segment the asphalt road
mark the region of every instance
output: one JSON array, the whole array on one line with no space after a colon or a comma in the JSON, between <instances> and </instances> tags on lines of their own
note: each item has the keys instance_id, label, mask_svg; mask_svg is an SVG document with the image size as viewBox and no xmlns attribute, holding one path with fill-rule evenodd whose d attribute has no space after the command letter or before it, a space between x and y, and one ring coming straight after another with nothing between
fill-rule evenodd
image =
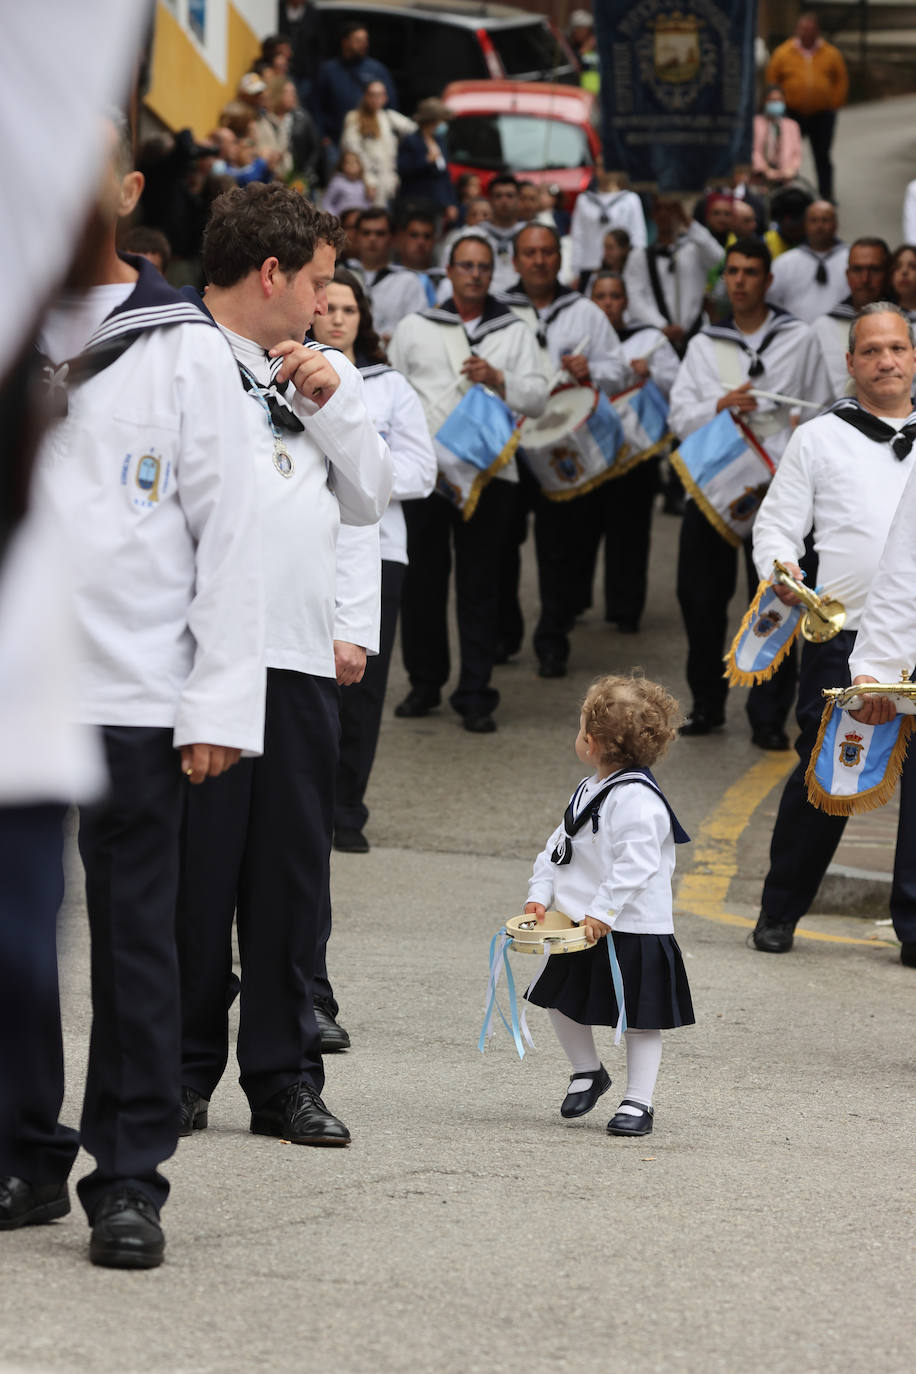
<instances>
[{"instance_id":1,"label":"asphalt road","mask_svg":"<svg viewBox=\"0 0 916 1374\"><path fill-rule=\"evenodd\" d=\"M572 748L580 697L595 674L639 665L683 697L683 639L673 594L677 520L658 514L645 633L634 639L605 628L598 609L577 629L570 677L540 682L530 650L497 677L504 696L495 737L468 737L447 708L421 722L397 722L390 713L405 684L396 667L371 794L370 855L335 857L331 967L354 1049L329 1061L326 1099L354 1133L348 1151L304 1149L250 1136L245 1104L231 1069L212 1102L209 1130L184 1142L166 1169L174 1190L166 1212L167 1260L161 1270L129 1275L89 1267L83 1215L4 1236L0 1250L0 1359L7 1370L175 1374L243 1374L259 1368L326 1374L508 1374L626 1367L661 1374L908 1371L913 1367L913 1197L908 1175L916 1116L913 1061L915 973L900 966L877 902L851 915L840 878L834 908L813 917L790 956L762 956L747 948L778 789L791 757L763 755L750 745L740 690L732 695L727 731L710 739L679 742L657 772L694 841L681 862L677 922L699 1016L696 1027L666 1034L654 1134L642 1142L608 1138L603 1127L624 1086L623 1052L601 1042L616 1086L588 1119L568 1125L557 1114L568 1071L542 1011L531 1012L536 1049L520 1062L503 1032L483 1057L477 1051L490 935L523 903L529 867L580 772ZM76 1121L88 1036L88 953L77 862L71 854L71 886L62 927L68 1090L63 1119ZM912 129L887 119L904 101L861 112L862 150L893 136L899 159ZM845 218L854 214L849 172L839 179ZM526 610L535 609L529 548L525 568ZM860 162L863 185L880 170Z\"/></svg>"}]
</instances>

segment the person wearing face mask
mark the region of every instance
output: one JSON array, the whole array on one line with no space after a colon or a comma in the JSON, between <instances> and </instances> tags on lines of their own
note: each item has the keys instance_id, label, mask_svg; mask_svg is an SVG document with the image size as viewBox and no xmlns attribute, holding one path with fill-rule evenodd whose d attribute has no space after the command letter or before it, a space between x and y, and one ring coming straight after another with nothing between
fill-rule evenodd
<instances>
[{"instance_id":1,"label":"person wearing face mask","mask_svg":"<svg viewBox=\"0 0 916 1374\"><path fill-rule=\"evenodd\" d=\"M786 106L781 87L772 84L766 90L762 112L754 117L753 128L752 167L752 184L768 188L780 187L799 175L802 153L802 140L801 129L796 121L786 116Z\"/></svg>"},{"instance_id":2,"label":"person wearing face mask","mask_svg":"<svg viewBox=\"0 0 916 1374\"><path fill-rule=\"evenodd\" d=\"M418 130L402 139L398 153L397 170L400 180L402 197L415 202L424 201L440 211L445 225L449 227L457 222L458 214L457 200L447 165L445 139L453 112L438 99L430 97L421 101L413 117Z\"/></svg>"}]
</instances>

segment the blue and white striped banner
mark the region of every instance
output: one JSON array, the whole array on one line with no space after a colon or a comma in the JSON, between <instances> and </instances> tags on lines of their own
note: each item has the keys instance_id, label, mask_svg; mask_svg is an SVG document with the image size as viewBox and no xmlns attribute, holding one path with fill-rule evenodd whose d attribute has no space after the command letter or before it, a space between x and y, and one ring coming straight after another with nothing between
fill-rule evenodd
<instances>
[{"instance_id":1,"label":"blue and white striped banner","mask_svg":"<svg viewBox=\"0 0 916 1374\"><path fill-rule=\"evenodd\" d=\"M670 458L687 490L710 522L729 543L738 548L750 531L775 469L774 463L756 438L725 409L683 441Z\"/></svg>"},{"instance_id":2,"label":"blue and white striped banner","mask_svg":"<svg viewBox=\"0 0 916 1374\"><path fill-rule=\"evenodd\" d=\"M804 610L801 605L789 606L780 601L773 583L762 581L726 656L726 677L730 685L751 685L768 680L779 667L798 635Z\"/></svg>"},{"instance_id":3,"label":"blue and white striped banner","mask_svg":"<svg viewBox=\"0 0 916 1374\"><path fill-rule=\"evenodd\" d=\"M655 383L649 378L639 384L613 396L611 402L621 421L627 452L615 466L611 474L612 479L622 475L640 463L654 456L667 446L672 437L668 427L668 404Z\"/></svg>"}]
</instances>

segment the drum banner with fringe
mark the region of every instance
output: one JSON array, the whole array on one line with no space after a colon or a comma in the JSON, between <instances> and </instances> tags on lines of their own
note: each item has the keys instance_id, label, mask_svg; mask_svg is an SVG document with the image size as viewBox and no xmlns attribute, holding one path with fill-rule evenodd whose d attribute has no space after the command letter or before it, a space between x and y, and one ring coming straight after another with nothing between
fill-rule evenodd
<instances>
[{"instance_id":1,"label":"drum banner with fringe","mask_svg":"<svg viewBox=\"0 0 916 1374\"><path fill-rule=\"evenodd\" d=\"M911 715L898 714L893 720L877 725L864 724L853 719L850 713L828 700L824 709L817 738L805 776L808 799L812 804L828 814L844 817L882 807L892 796L903 766L914 719Z\"/></svg>"},{"instance_id":2,"label":"drum banner with fringe","mask_svg":"<svg viewBox=\"0 0 916 1374\"><path fill-rule=\"evenodd\" d=\"M805 608L801 604L790 606L781 601L772 582L761 580L756 594L747 611L725 658L726 670L724 675L730 685L751 686L770 679L782 663L797 638Z\"/></svg>"},{"instance_id":3,"label":"drum banner with fringe","mask_svg":"<svg viewBox=\"0 0 916 1374\"><path fill-rule=\"evenodd\" d=\"M766 450L750 430L726 409L685 439L671 456L671 460L689 495L693 498L704 515L724 539L735 547L739 547L750 531L775 469L775 465Z\"/></svg>"},{"instance_id":4,"label":"drum banner with fringe","mask_svg":"<svg viewBox=\"0 0 916 1374\"><path fill-rule=\"evenodd\" d=\"M619 456L608 476L616 478L630 471L640 463L657 455L669 445L673 436L668 428L668 405L662 393L650 377L640 383L611 397L611 402L620 418L628 452Z\"/></svg>"},{"instance_id":5,"label":"drum banner with fringe","mask_svg":"<svg viewBox=\"0 0 916 1374\"><path fill-rule=\"evenodd\" d=\"M543 415L523 420L520 427L523 458L547 498L553 501L565 501L585 494L617 474L618 464L630 457L621 418L607 396L594 386L564 384L554 388Z\"/></svg>"},{"instance_id":6,"label":"drum banner with fringe","mask_svg":"<svg viewBox=\"0 0 916 1374\"><path fill-rule=\"evenodd\" d=\"M511 410L495 393L476 383L465 393L433 437L439 472L436 491L459 508L465 520L471 519L482 491L493 477L511 461L518 446L520 435Z\"/></svg>"}]
</instances>

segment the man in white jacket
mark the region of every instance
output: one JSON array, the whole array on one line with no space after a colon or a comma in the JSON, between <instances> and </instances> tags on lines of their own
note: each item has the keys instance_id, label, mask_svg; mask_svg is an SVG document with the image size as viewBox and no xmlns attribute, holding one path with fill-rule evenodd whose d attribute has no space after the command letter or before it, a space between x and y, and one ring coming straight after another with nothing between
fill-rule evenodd
<instances>
[{"instance_id":1,"label":"man in white jacket","mask_svg":"<svg viewBox=\"0 0 916 1374\"><path fill-rule=\"evenodd\" d=\"M165 1244L158 1215L169 1191L159 1166L177 1146L180 1025L175 919L181 807L189 785L219 776L242 751L260 752L263 732L263 598L250 443L254 431L230 350L216 328L141 259L122 259L115 251L115 225L139 198L143 177L130 170L128 131L111 129L106 179L77 257L85 294L63 293L44 319L38 342L62 418L50 429L38 459L34 502L56 520L59 538L72 544L76 612L83 640L80 668L71 686L72 717L101 729L110 780L107 796L82 808L79 833L92 946L93 1025L80 1134L57 1123L63 1092L62 1044L56 981L33 990L40 1003L25 1050L41 1068L23 1081L21 1100L0 1124L0 1228L45 1222L70 1211L66 1180L80 1144L95 1157L96 1167L77 1187L92 1229L90 1260L107 1267L148 1268L161 1264ZM54 923L33 936L54 943Z\"/></svg>"},{"instance_id":2,"label":"man in white jacket","mask_svg":"<svg viewBox=\"0 0 916 1374\"><path fill-rule=\"evenodd\" d=\"M337 611L336 543L340 524L375 527L385 509L393 482L390 455L367 415L359 372L338 350L302 341L315 315L327 312L327 290L344 237L338 221L281 184L255 184L227 192L216 201L204 238L205 304L232 347L258 433L251 451L262 523L266 608L267 697L264 753L206 792L192 797L186 810L178 920L182 983L181 1134L206 1127L209 1101L227 1063L232 921L235 914L243 974L237 1051L241 1085L251 1107L250 1131L306 1145L346 1146L350 1133L321 1100L324 1077L313 987L319 940L326 940L327 900L338 743L338 681L351 681L364 664L363 649L376 646L380 570L376 529L366 546L362 586L371 589L372 626L349 630Z\"/></svg>"}]
</instances>

